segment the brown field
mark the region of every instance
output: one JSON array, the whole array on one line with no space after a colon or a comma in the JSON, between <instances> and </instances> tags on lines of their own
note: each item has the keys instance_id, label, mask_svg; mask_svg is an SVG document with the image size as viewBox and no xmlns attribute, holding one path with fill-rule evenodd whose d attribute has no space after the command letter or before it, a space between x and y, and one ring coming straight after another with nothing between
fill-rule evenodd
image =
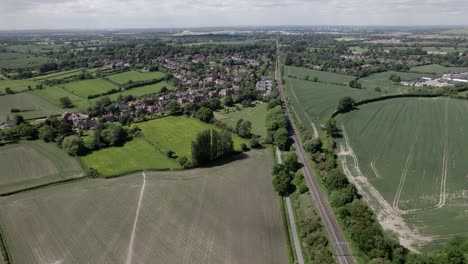
<instances>
[{"instance_id":1,"label":"brown field","mask_svg":"<svg viewBox=\"0 0 468 264\"><path fill-rule=\"evenodd\" d=\"M119 178L88 180L14 195L0 199L0 220L14 263L192 263L287 263L284 238L277 199L271 184L271 155L266 151L251 151L245 157L226 164L207 168L175 172L145 172Z\"/></svg>"}]
</instances>

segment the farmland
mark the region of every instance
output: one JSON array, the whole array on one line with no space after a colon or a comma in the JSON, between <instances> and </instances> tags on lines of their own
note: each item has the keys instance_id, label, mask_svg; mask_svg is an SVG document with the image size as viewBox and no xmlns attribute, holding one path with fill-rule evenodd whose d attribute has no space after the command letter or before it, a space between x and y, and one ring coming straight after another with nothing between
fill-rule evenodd
<instances>
[{"instance_id":1,"label":"farmland","mask_svg":"<svg viewBox=\"0 0 468 264\"><path fill-rule=\"evenodd\" d=\"M429 64L431 65L427 65L415 67L411 68L411 71L414 72L428 73L435 74L440 74L454 72L464 71L468 70L468 68L466 67L447 67L436 64Z\"/></svg>"},{"instance_id":2,"label":"farmland","mask_svg":"<svg viewBox=\"0 0 468 264\"><path fill-rule=\"evenodd\" d=\"M37 96L29 93L21 93L17 94L0 96L0 123L3 123L8 116L12 117L16 114L20 114L24 117L28 119L41 117L45 117L52 114L58 114L62 111L60 108ZM22 111L19 113L12 113L10 112L13 107Z\"/></svg>"},{"instance_id":3,"label":"farmland","mask_svg":"<svg viewBox=\"0 0 468 264\"><path fill-rule=\"evenodd\" d=\"M83 162L87 167L95 169L106 176L129 173L130 172L140 170L151 170L174 169L181 169L180 165L175 160L167 158L164 152L159 151L150 143L144 138L136 138L122 146L105 148L91 153L81 158Z\"/></svg>"},{"instance_id":4,"label":"farmland","mask_svg":"<svg viewBox=\"0 0 468 264\"><path fill-rule=\"evenodd\" d=\"M295 77L304 80L308 76L309 80L313 80L316 77L318 80L318 82L330 83L331 84L345 85L347 86L351 80L355 79L355 77L346 75L323 71L314 70L305 68L298 67L286 66L285 68L285 72L287 76Z\"/></svg>"},{"instance_id":5,"label":"farmland","mask_svg":"<svg viewBox=\"0 0 468 264\"><path fill-rule=\"evenodd\" d=\"M45 57L39 57L31 55L20 53L0 53L0 68L10 69L23 68L35 67L43 63L47 62L47 58Z\"/></svg>"},{"instance_id":6,"label":"farmland","mask_svg":"<svg viewBox=\"0 0 468 264\"><path fill-rule=\"evenodd\" d=\"M25 91L29 89L28 86L31 86L31 88L34 88L37 83L30 79L26 79L22 80L0 80L0 93L5 93L5 88L9 88L14 92L20 92Z\"/></svg>"},{"instance_id":7,"label":"farmland","mask_svg":"<svg viewBox=\"0 0 468 264\"><path fill-rule=\"evenodd\" d=\"M89 180L14 195L0 199L0 220L14 263L150 263L156 261L165 263L286 263L285 244L277 200L271 186L271 156L265 151L250 151L246 159L237 160L222 166L178 172L146 172L144 176L140 173L120 178Z\"/></svg>"},{"instance_id":8,"label":"farmland","mask_svg":"<svg viewBox=\"0 0 468 264\"><path fill-rule=\"evenodd\" d=\"M366 89L373 90L376 88L380 88L382 92L389 94L395 94L402 93L406 92L407 87L403 86L398 83L395 83L388 78L393 74L400 76L401 80L410 80L419 78L427 75L428 74L416 73L401 72L391 71L376 73L364 78L362 78L359 80Z\"/></svg>"},{"instance_id":9,"label":"farmland","mask_svg":"<svg viewBox=\"0 0 468 264\"><path fill-rule=\"evenodd\" d=\"M2 193L56 181L80 176L83 175L78 161L68 156L54 144L48 144L41 141L28 142L30 141L0 147L0 166L2 171L0 178L0 192Z\"/></svg>"},{"instance_id":10,"label":"farmland","mask_svg":"<svg viewBox=\"0 0 468 264\"><path fill-rule=\"evenodd\" d=\"M165 74L161 72L145 72L145 73L137 71L129 71L127 72L121 73L113 75L107 76L108 79L114 82L121 84L126 84L130 81L136 82L137 81L144 81L161 78L165 76Z\"/></svg>"},{"instance_id":11,"label":"farmland","mask_svg":"<svg viewBox=\"0 0 468 264\"><path fill-rule=\"evenodd\" d=\"M376 212L383 226L398 232L403 245L425 251L433 248L447 239L456 235L468 235L466 223L468 219L466 194L468 187L466 179L468 170L468 166L465 162L468 158L468 151L464 145L468 131L467 100L442 99L396 99L359 106L360 109L338 117L339 124L343 129L344 138L339 141L342 166L350 179L354 181Z\"/></svg>"},{"instance_id":12,"label":"farmland","mask_svg":"<svg viewBox=\"0 0 468 264\"><path fill-rule=\"evenodd\" d=\"M234 128L238 120L242 119L250 121L252 124L252 133L259 136L266 137L266 123L265 125L267 110L267 104L262 103L252 107L243 108L239 111L231 110L228 112L221 111L219 112L215 112L216 119Z\"/></svg>"},{"instance_id":13,"label":"farmland","mask_svg":"<svg viewBox=\"0 0 468 264\"><path fill-rule=\"evenodd\" d=\"M162 118L138 124L146 138L159 149L164 153L170 150L174 151L176 156L185 156L189 159L191 156L191 143L195 138L197 133L206 129L214 129L219 130L219 128L213 125L205 123L193 118L168 116L170 117ZM240 144L243 143L247 144L248 140L243 139L233 134L234 146L235 150L240 150Z\"/></svg>"},{"instance_id":14,"label":"farmland","mask_svg":"<svg viewBox=\"0 0 468 264\"><path fill-rule=\"evenodd\" d=\"M329 116L335 111L339 100L345 96L350 96L357 100L371 98L379 96L381 94L374 92L361 89L356 89L345 86L324 83L320 83L290 78L285 78L286 82L284 86L290 102L291 106L307 128L311 128L311 123L313 122L324 123Z\"/></svg>"}]
</instances>

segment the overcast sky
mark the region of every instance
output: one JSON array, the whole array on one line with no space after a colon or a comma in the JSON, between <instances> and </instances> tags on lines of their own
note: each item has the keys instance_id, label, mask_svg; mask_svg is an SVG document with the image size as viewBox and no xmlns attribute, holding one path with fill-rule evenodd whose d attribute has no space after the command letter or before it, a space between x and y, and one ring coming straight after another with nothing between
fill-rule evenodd
<instances>
[{"instance_id":1,"label":"overcast sky","mask_svg":"<svg viewBox=\"0 0 468 264\"><path fill-rule=\"evenodd\" d=\"M468 25L468 0L0 0L0 29L4 30L13 29L63 29L128 28L189 27L212 26L265 25L319 25L323 24L344 25Z\"/></svg>"}]
</instances>

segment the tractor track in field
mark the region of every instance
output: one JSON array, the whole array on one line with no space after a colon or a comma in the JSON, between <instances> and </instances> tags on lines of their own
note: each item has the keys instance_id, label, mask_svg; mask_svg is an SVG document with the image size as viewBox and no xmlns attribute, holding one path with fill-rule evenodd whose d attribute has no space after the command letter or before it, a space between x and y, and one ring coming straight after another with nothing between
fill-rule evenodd
<instances>
[{"instance_id":1,"label":"tractor track in field","mask_svg":"<svg viewBox=\"0 0 468 264\"><path fill-rule=\"evenodd\" d=\"M400 198L406 179L410 165L411 162L414 154L414 148L418 140L419 133L422 126L422 123L420 119L417 126L414 134L413 139L411 143L410 148L405 164L396 193L396 194L393 201L393 208L401 213L404 213L404 211L400 210L398 205L400 200Z\"/></svg>"},{"instance_id":2,"label":"tractor track in field","mask_svg":"<svg viewBox=\"0 0 468 264\"><path fill-rule=\"evenodd\" d=\"M132 262L134 250L134 245L136 229L140 212L143 196L145 190L146 182L146 176L144 171L143 173L143 181L142 186L140 192L137 208L134 220L131 236L126 260L125 264L131 264Z\"/></svg>"},{"instance_id":3,"label":"tractor track in field","mask_svg":"<svg viewBox=\"0 0 468 264\"><path fill-rule=\"evenodd\" d=\"M442 172L441 183L440 188L439 203L434 207L439 208L445 206L446 198L446 183L448 171L449 155L450 155L449 151L448 128L448 101L447 99L445 104L444 123L444 148Z\"/></svg>"},{"instance_id":4,"label":"tractor track in field","mask_svg":"<svg viewBox=\"0 0 468 264\"><path fill-rule=\"evenodd\" d=\"M357 189L364 199L377 215L377 218L384 229L391 230L398 234L399 242L404 246L412 250L418 252L414 246L428 242L432 239L431 238L423 236L411 230L402 217L401 213L388 203L380 193L370 182L367 177L363 175L359 167L359 161L354 153L353 149L349 143L349 139L343 124L342 129L345 142L340 145L340 153L338 153L340 158L342 167L348 179ZM347 158L350 157L354 164L350 165Z\"/></svg>"}]
</instances>

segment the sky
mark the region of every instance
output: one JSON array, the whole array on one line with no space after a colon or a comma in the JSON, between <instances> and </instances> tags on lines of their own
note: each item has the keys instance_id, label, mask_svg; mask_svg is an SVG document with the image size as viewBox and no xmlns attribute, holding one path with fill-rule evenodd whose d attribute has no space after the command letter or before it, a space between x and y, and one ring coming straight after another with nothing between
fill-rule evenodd
<instances>
[{"instance_id":1,"label":"sky","mask_svg":"<svg viewBox=\"0 0 468 264\"><path fill-rule=\"evenodd\" d=\"M146 28L232 26L263 25L468 25L468 0L463 0L0 0L0 30L33 29L95 29L128 28Z\"/></svg>"}]
</instances>

